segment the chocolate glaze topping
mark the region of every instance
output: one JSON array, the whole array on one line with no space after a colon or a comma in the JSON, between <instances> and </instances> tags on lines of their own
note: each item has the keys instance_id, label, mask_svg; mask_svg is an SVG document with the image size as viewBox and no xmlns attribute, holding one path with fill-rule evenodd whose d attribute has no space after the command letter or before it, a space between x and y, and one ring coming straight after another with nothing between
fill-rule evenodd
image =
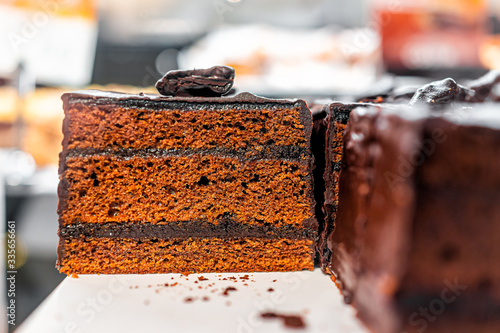
<instances>
[{"instance_id":1,"label":"chocolate glaze topping","mask_svg":"<svg viewBox=\"0 0 500 333\"><path fill-rule=\"evenodd\" d=\"M271 108L275 105L283 105L287 107L294 107L295 104L305 105L304 100L292 99L271 99L255 95L248 92L241 92L234 96L224 97L203 97L181 96L173 97L156 94L132 94L117 92L94 90L81 90L62 94L63 106L66 108L71 104L77 104L100 105L113 107L118 106L124 108L145 108L155 110L161 109L163 110L182 109L186 108L188 110L207 109L207 103L216 105L219 108L229 105L228 107L242 109L249 106L249 104L254 104L262 108Z\"/></svg>"},{"instance_id":2,"label":"chocolate glaze topping","mask_svg":"<svg viewBox=\"0 0 500 333\"><path fill-rule=\"evenodd\" d=\"M206 69L180 70L170 71L156 83L156 88L161 95L172 96L188 96L211 97L219 97L229 92L233 85L235 73L233 68L226 66L216 66Z\"/></svg>"}]
</instances>

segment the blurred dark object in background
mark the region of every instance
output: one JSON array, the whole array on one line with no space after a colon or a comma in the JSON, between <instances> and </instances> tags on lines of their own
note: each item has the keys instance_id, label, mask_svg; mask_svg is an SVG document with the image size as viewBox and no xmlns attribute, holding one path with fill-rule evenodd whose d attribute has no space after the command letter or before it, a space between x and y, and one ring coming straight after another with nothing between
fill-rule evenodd
<instances>
[{"instance_id":1,"label":"blurred dark object in background","mask_svg":"<svg viewBox=\"0 0 500 333\"><path fill-rule=\"evenodd\" d=\"M148 87L153 86L156 82L164 73L178 68L177 59L177 55L179 51L184 45L175 44L167 45L147 45L139 46L135 45L117 44L107 40L100 39L98 43L93 72L92 83L101 85L112 84L119 84L132 85L142 87Z\"/></svg>"},{"instance_id":2,"label":"blurred dark object in background","mask_svg":"<svg viewBox=\"0 0 500 333\"><path fill-rule=\"evenodd\" d=\"M126 2L115 0L100 1L99 12L99 36L94 65L92 84L124 84L144 87L152 85L168 71L180 68L177 55L181 50L194 44L202 38L214 31L229 26L242 26L261 24L286 29L304 30L308 29L313 30L334 24L340 27L350 28L363 26L365 20L363 0L351 0L348 5L340 0L278 0L274 1L256 0L249 1L237 0L215 0L211 1L199 0L184 1L176 0L144 0L140 2ZM235 49L242 46L227 43ZM244 45L244 39L248 37L244 35L240 37ZM196 64L198 68L207 64ZM226 52L222 48L221 55ZM209 66L218 64L213 62Z\"/></svg>"},{"instance_id":3,"label":"blurred dark object in background","mask_svg":"<svg viewBox=\"0 0 500 333\"><path fill-rule=\"evenodd\" d=\"M479 55L479 50L484 39L490 31L488 24L488 11L487 0L441 0L410 2L399 2L396 6L393 1L381 0L373 0L371 10L373 23L379 31L382 41L382 50L384 63L388 71L398 74L406 74L437 77L444 75L457 78L464 77L477 76L481 67Z\"/></svg>"}]
</instances>

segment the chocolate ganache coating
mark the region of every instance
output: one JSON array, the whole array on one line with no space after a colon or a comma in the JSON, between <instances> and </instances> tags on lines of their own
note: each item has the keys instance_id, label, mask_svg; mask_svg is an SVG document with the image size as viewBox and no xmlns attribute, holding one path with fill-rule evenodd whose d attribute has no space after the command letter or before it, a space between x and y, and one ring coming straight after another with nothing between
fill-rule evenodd
<instances>
[{"instance_id":1,"label":"chocolate ganache coating","mask_svg":"<svg viewBox=\"0 0 500 333\"><path fill-rule=\"evenodd\" d=\"M344 297L355 306L362 321L374 332L392 333L407 332L500 332L500 270L496 263L500 252L499 239L500 233L498 201L500 197L500 176L497 171L499 166L500 118L495 104L466 107L454 106L439 110L424 108L408 108L401 105L391 109L389 105L355 109L351 114L344 136L342 166L339 188L339 202L334 233L328 239L332 255L331 267L343 291ZM439 314L431 320L425 320L424 309L432 309L439 302L445 304ZM448 293L459 288L460 296L446 302Z\"/></svg>"},{"instance_id":2,"label":"chocolate ganache coating","mask_svg":"<svg viewBox=\"0 0 500 333\"><path fill-rule=\"evenodd\" d=\"M170 96L179 96L219 97L229 92L234 83L235 72L233 68L226 66L214 66L207 69L179 70L170 71L156 83L156 88L161 95Z\"/></svg>"}]
</instances>

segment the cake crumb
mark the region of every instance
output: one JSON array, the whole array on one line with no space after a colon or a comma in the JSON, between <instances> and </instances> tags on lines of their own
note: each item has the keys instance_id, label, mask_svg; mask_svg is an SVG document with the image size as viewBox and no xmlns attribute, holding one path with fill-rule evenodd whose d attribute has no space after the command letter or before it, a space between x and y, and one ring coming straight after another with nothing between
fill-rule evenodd
<instances>
[{"instance_id":1,"label":"cake crumb","mask_svg":"<svg viewBox=\"0 0 500 333\"><path fill-rule=\"evenodd\" d=\"M207 281L208 279L203 276L201 276L197 278L199 279L197 280L202 281Z\"/></svg>"},{"instance_id":2,"label":"cake crumb","mask_svg":"<svg viewBox=\"0 0 500 333\"><path fill-rule=\"evenodd\" d=\"M238 290L234 287L228 287L223 291L222 295L224 296L228 296L230 291L236 291Z\"/></svg>"},{"instance_id":3,"label":"cake crumb","mask_svg":"<svg viewBox=\"0 0 500 333\"><path fill-rule=\"evenodd\" d=\"M267 313L262 313L260 314L261 318L268 319L280 319L284 325L284 326L288 328L305 329L306 327L305 323L301 315L289 315L279 314L272 312L265 312Z\"/></svg>"},{"instance_id":4,"label":"cake crumb","mask_svg":"<svg viewBox=\"0 0 500 333\"><path fill-rule=\"evenodd\" d=\"M204 296L202 299L202 301L208 301L211 299L207 296Z\"/></svg>"},{"instance_id":5,"label":"cake crumb","mask_svg":"<svg viewBox=\"0 0 500 333\"><path fill-rule=\"evenodd\" d=\"M74 274L71 274L71 278L79 278L79 277L76 273L72 273Z\"/></svg>"},{"instance_id":6,"label":"cake crumb","mask_svg":"<svg viewBox=\"0 0 500 333\"><path fill-rule=\"evenodd\" d=\"M274 289L272 288L268 288L267 291L270 292L274 292Z\"/></svg>"},{"instance_id":7,"label":"cake crumb","mask_svg":"<svg viewBox=\"0 0 500 333\"><path fill-rule=\"evenodd\" d=\"M184 299L184 302L187 303L193 302L194 299L192 297L188 297Z\"/></svg>"}]
</instances>

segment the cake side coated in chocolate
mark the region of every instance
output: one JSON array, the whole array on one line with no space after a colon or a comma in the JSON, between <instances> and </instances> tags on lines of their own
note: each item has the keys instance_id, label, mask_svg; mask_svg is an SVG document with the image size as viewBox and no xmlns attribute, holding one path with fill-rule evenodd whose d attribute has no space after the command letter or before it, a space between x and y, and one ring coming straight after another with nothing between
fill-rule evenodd
<instances>
[{"instance_id":1,"label":"cake side coated in chocolate","mask_svg":"<svg viewBox=\"0 0 500 333\"><path fill-rule=\"evenodd\" d=\"M318 249L320 265L325 272L329 274L328 268L330 260L331 251L327 244L328 237L334 232L339 194L339 177L342 169L341 164L343 153L344 132L352 110L358 108L364 108L377 107L377 104L367 103L354 103L332 102L326 105L323 113L327 115L322 123L324 134L324 173L322 179L318 179L317 182L324 183L324 195L322 205L322 210L323 218L319 220L321 224L319 228L319 234Z\"/></svg>"},{"instance_id":2,"label":"cake side coated in chocolate","mask_svg":"<svg viewBox=\"0 0 500 333\"><path fill-rule=\"evenodd\" d=\"M497 332L500 326L500 270L496 261L500 254L500 207L495 204L500 198L499 150L500 146L500 115L490 109L455 108L438 114L424 110L409 110L403 107L396 111L382 107L370 109L356 109L352 114L345 134L339 190L340 197L335 229L329 240L332 256L331 269L339 281L346 299L356 307L359 317L375 332L393 333L402 332Z\"/></svg>"},{"instance_id":3,"label":"cake side coated in chocolate","mask_svg":"<svg viewBox=\"0 0 500 333\"><path fill-rule=\"evenodd\" d=\"M341 150L344 132L351 110L361 104L346 104L339 102L333 102L325 106L326 117L324 122L325 130L324 138L325 140L325 157L324 176L323 180L325 185L323 208L324 219L319 229L320 231L318 245L319 263L324 271L327 267L331 253L327 245L327 237L333 232L335 224L335 216L337 208L338 196L338 189L337 185L340 168L340 162L342 154Z\"/></svg>"},{"instance_id":4,"label":"cake side coated in chocolate","mask_svg":"<svg viewBox=\"0 0 500 333\"><path fill-rule=\"evenodd\" d=\"M314 193L316 205L315 214L316 219L318 222L318 234L320 238L323 233L323 229L325 228L325 222L323 208L324 202L325 188L323 179L325 170L325 150L326 120L329 109L327 106L330 103L316 103L311 106L310 107L313 119L313 126L311 138L311 145L314 158L313 179L314 177ZM316 251L319 255L323 251L322 247L317 246L322 243L318 239L316 246ZM318 255L317 262L321 260Z\"/></svg>"}]
</instances>

